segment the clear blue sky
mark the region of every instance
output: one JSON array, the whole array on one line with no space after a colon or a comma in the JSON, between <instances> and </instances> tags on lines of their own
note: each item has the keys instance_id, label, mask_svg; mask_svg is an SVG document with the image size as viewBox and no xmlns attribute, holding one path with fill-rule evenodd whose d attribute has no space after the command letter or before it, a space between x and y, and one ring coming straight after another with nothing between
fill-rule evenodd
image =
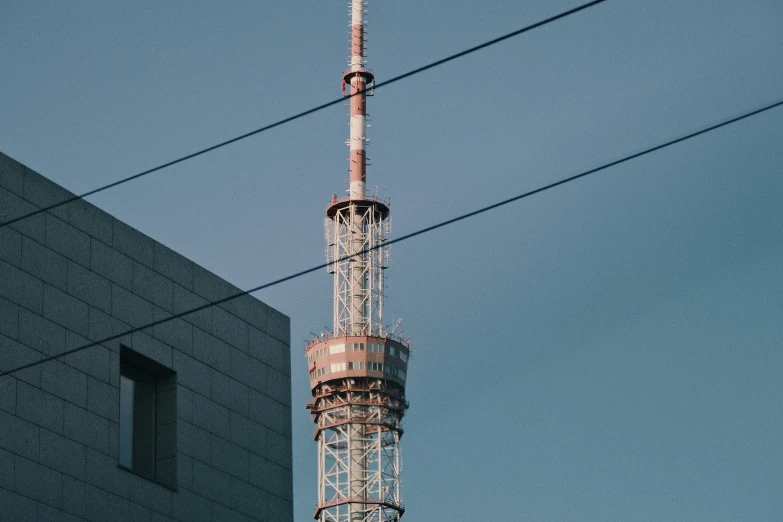
<instances>
[{"instance_id":1,"label":"clear blue sky","mask_svg":"<svg viewBox=\"0 0 783 522\"><path fill-rule=\"evenodd\" d=\"M783 504L783 110L779 109L461 224L393 247L386 311L401 318L415 348L407 387L412 406L405 420L403 487L409 522L536 520L540 521L780 520ZM616 0L380 91L369 102L372 169L367 181L391 199L395 236L605 162L783 97L783 4L778 0L732 1ZM0 150L77 193L140 171L336 97L347 58L348 2L266 0L257 2L0 2ZM336 107L90 199L94 203L244 289L323 261L323 210L332 193L345 191L348 125L345 107ZM577 5L566 1L370 1L369 62L379 80ZM324 270L258 295L292 317L295 518L308 521L315 503L316 449L305 404L310 394L301 341L331 322L331 280Z\"/></svg>"}]
</instances>

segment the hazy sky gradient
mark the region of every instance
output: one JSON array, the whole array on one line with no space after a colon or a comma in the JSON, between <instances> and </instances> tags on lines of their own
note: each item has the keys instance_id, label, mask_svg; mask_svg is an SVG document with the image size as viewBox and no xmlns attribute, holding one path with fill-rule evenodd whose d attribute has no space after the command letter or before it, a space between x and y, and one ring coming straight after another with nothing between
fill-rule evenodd
<instances>
[{"instance_id":1,"label":"hazy sky gradient","mask_svg":"<svg viewBox=\"0 0 783 522\"><path fill-rule=\"evenodd\" d=\"M405 319L403 332L413 338L403 452L404 521L539 521L780 520L783 507L783 110L778 109L502 209L392 247L386 312ZM530 189L783 98L783 4L778 0L613 1L377 92L367 107L371 117L368 184L391 199L394 237ZM251 2L0 2L0 150L75 192L83 192L337 97L348 51L347 1ZM245 289L323 262L323 210L331 195L346 190L348 108L339 106L92 198L93 203ZM378 81L575 6L566 0L417 2L369 0L369 63ZM263 292L259 297L292 317L295 519L310 520L316 497L316 447L305 403L310 395L302 341L331 323L331 278L323 271Z\"/></svg>"}]
</instances>

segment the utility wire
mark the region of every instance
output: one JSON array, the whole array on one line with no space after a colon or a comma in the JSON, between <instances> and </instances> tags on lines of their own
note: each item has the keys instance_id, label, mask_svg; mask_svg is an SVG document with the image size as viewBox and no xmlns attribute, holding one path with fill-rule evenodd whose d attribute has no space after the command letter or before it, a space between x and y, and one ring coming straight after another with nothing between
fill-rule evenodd
<instances>
[{"instance_id":1,"label":"utility wire","mask_svg":"<svg viewBox=\"0 0 783 522\"><path fill-rule=\"evenodd\" d=\"M69 355L164 323L173 319L180 318L255 292L292 280L335 264L391 244L398 243L472 217L593 174L709 132L783 105L783 99L768 105L660 144L626 156L538 188L441 222L391 240L383 244L363 250L355 254L347 256L303 270L273 281L194 308L184 312L131 329L125 332L107 337L44 359L20 366L12 370L0 373L0 377Z\"/></svg>"},{"instance_id":2,"label":"utility wire","mask_svg":"<svg viewBox=\"0 0 783 522\"><path fill-rule=\"evenodd\" d=\"M60 202L50 205L1 223L0 227L10 225L25 219L137 179L215 150L301 118L342 102L347 98L363 94L369 91L386 86L488 47L591 7L604 2L608 0L595 0L491 40L402 74L363 90L330 101L225 141L141 172L102 186L79 195L75 195Z\"/></svg>"}]
</instances>

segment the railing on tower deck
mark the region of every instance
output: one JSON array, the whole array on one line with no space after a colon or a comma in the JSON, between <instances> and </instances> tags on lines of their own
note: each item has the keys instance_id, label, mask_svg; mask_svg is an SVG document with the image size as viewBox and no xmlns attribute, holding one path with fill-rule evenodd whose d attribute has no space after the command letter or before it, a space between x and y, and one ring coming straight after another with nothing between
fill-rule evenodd
<instances>
[{"instance_id":1,"label":"railing on tower deck","mask_svg":"<svg viewBox=\"0 0 783 522\"><path fill-rule=\"evenodd\" d=\"M357 497L349 498L340 496L342 497L318 505L314 513L314 517L317 518L323 510L341 505L350 504L374 504L385 508L397 510L400 516L405 512L404 504L395 502L391 500L383 498L376 499ZM388 520L395 520L393 518Z\"/></svg>"},{"instance_id":2,"label":"railing on tower deck","mask_svg":"<svg viewBox=\"0 0 783 522\"><path fill-rule=\"evenodd\" d=\"M310 341L305 340L305 345L303 350L305 354L310 347L316 344L334 339L339 339L349 337L368 337L382 339L387 339L402 344L409 352L408 356L412 357L411 344L411 339L403 337L400 335L392 333L387 333L383 335L341 335L335 336L333 332L326 332L314 337Z\"/></svg>"},{"instance_id":3,"label":"railing on tower deck","mask_svg":"<svg viewBox=\"0 0 783 522\"><path fill-rule=\"evenodd\" d=\"M382 387L378 379L373 378L369 384L355 383L346 382L354 379L350 377L342 380L346 383L338 386L331 384L322 384L317 390L313 397L316 400L331 396L338 393L343 393L352 391L365 392L375 392L384 394L401 401L405 404L406 410L409 405L403 398L403 392L395 388ZM307 405L308 409L314 403L308 403Z\"/></svg>"}]
</instances>

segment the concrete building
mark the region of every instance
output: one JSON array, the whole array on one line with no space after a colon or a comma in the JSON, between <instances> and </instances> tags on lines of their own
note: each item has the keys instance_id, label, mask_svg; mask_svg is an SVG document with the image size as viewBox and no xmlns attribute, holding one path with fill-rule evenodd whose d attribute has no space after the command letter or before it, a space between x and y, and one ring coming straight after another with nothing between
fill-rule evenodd
<instances>
[{"instance_id":1,"label":"concrete building","mask_svg":"<svg viewBox=\"0 0 783 522\"><path fill-rule=\"evenodd\" d=\"M0 521L202 521L246 521L292 522L292 481L290 363L290 331L289 318L252 297L244 297L0 378ZM0 373L132 329L240 291L222 279L81 199L0 229ZM8 157L0 153L0 223L70 197L71 193Z\"/></svg>"}]
</instances>

